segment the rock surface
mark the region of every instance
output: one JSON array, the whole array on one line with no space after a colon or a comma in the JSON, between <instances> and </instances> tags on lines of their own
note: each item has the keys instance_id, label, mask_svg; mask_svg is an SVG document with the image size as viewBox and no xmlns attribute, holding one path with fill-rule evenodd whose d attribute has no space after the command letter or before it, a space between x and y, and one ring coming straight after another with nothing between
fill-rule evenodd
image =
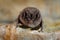
<instances>
[{"instance_id":1,"label":"rock surface","mask_svg":"<svg viewBox=\"0 0 60 40\"><path fill-rule=\"evenodd\" d=\"M60 40L60 32L50 32L52 33L45 32L41 32L33 31L26 29L27 30L23 29L19 28L20 27L16 28L17 27L11 24L6 24L8 25L1 25L0 28L0 40Z\"/></svg>"}]
</instances>

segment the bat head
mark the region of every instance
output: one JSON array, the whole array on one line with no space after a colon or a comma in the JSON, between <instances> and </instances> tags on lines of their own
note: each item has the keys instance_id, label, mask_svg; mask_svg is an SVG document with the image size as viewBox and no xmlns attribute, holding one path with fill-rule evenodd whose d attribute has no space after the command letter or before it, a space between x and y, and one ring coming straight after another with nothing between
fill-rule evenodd
<instances>
[{"instance_id":1,"label":"bat head","mask_svg":"<svg viewBox=\"0 0 60 40\"><path fill-rule=\"evenodd\" d=\"M41 15L39 9L38 9L34 7L28 7L24 9L23 9L18 18L18 20L20 20L23 24L33 28L34 27L35 27L40 24L41 20Z\"/></svg>"}]
</instances>

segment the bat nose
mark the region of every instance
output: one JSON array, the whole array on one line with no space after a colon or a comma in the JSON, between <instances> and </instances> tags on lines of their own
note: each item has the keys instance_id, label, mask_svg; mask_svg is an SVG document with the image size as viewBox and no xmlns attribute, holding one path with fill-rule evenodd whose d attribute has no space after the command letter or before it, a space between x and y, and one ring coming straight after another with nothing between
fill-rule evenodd
<instances>
[{"instance_id":1,"label":"bat nose","mask_svg":"<svg viewBox=\"0 0 60 40\"><path fill-rule=\"evenodd\" d=\"M32 21L31 19L30 24L34 22Z\"/></svg>"}]
</instances>

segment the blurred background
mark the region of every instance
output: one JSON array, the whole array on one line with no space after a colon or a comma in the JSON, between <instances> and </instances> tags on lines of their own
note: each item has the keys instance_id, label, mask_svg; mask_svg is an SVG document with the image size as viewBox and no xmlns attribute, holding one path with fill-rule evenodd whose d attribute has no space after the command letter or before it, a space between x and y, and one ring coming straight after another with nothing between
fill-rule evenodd
<instances>
[{"instance_id":1,"label":"blurred background","mask_svg":"<svg viewBox=\"0 0 60 40\"><path fill-rule=\"evenodd\" d=\"M35 7L39 9L41 13L43 21L44 31L50 32L55 31L59 32L60 30L60 0L0 0L0 24L3 23L12 23L15 19L16 21L16 19L21 11L22 10L26 7Z\"/></svg>"}]
</instances>

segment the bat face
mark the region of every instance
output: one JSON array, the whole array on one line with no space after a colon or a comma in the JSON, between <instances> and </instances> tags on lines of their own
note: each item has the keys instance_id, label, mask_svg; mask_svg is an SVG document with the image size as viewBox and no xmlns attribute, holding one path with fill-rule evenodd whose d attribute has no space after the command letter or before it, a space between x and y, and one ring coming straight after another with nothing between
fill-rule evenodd
<instances>
[{"instance_id":1,"label":"bat face","mask_svg":"<svg viewBox=\"0 0 60 40\"><path fill-rule=\"evenodd\" d=\"M39 25L41 21L41 17L40 12L37 8L32 7L28 7L24 9L23 9L21 13L18 18L20 21L21 22L25 25L33 28Z\"/></svg>"}]
</instances>

